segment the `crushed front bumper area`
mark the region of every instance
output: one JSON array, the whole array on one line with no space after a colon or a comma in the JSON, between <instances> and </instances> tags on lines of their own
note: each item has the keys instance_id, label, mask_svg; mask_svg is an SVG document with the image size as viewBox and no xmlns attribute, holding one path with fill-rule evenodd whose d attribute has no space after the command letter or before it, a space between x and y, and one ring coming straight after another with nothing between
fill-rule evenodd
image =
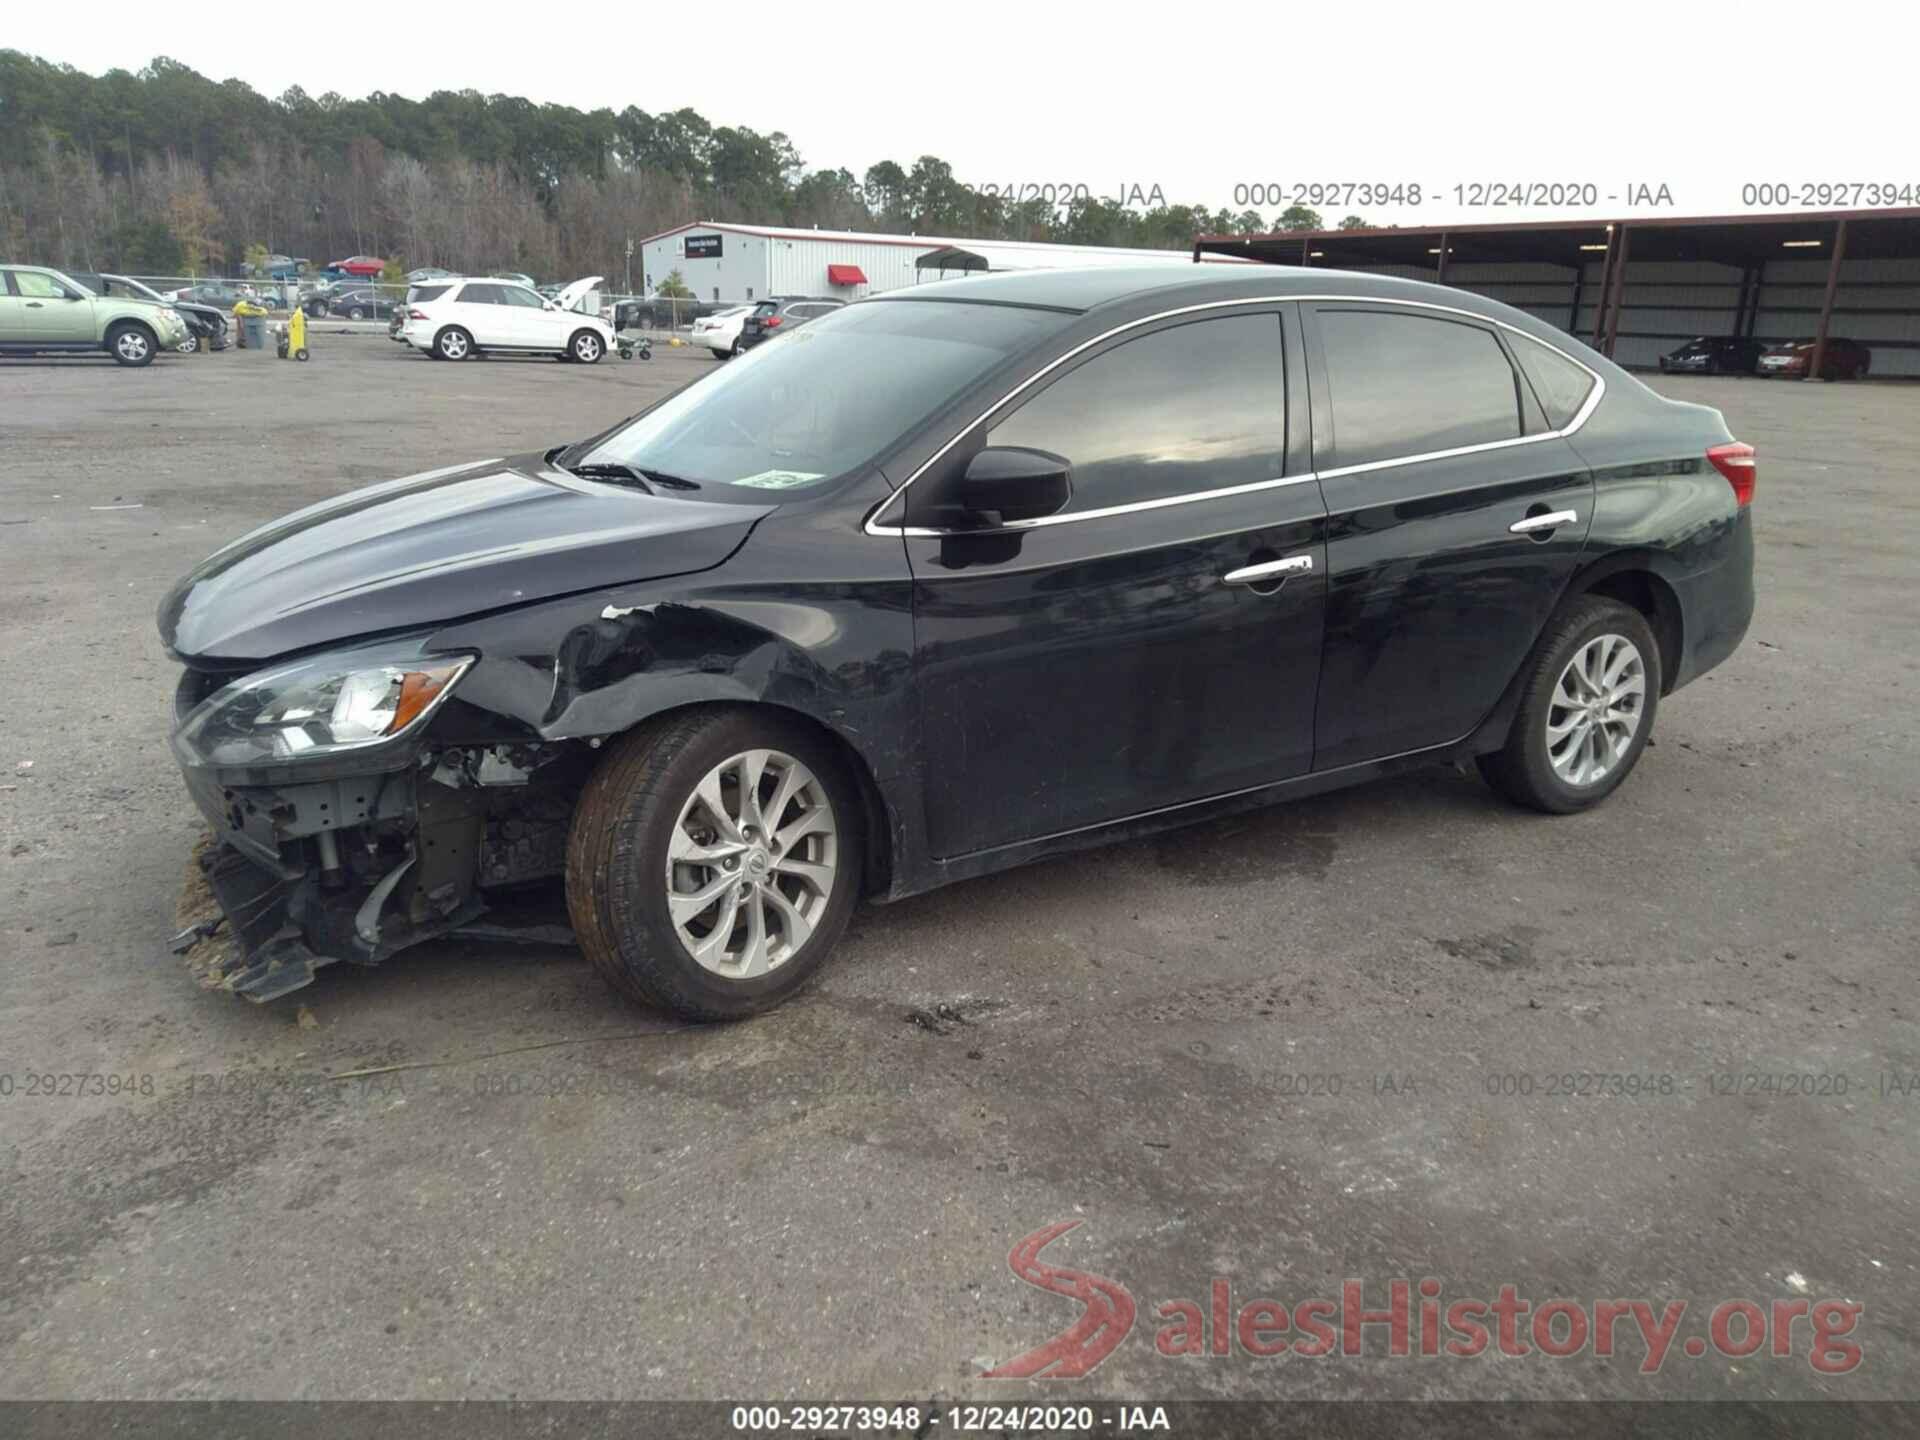
<instances>
[{"instance_id":1,"label":"crushed front bumper area","mask_svg":"<svg viewBox=\"0 0 1920 1440\"><path fill-rule=\"evenodd\" d=\"M410 769L294 785L231 787L206 770L184 769L189 790L212 832L198 853L176 923L175 944L204 984L263 1003L311 983L315 970L333 963L378 964L396 952L468 925L487 909L482 885L511 885L562 873L567 821L585 764L572 746L518 745L453 748L421 756Z\"/></svg>"}]
</instances>

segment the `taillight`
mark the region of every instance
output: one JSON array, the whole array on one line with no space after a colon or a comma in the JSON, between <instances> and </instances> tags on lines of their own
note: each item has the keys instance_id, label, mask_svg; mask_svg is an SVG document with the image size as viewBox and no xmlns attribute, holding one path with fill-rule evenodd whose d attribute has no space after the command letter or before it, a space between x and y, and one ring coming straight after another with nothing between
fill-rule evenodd
<instances>
[{"instance_id":1,"label":"taillight","mask_svg":"<svg viewBox=\"0 0 1920 1440\"><path fill-rule=\"evenodd\" d=\"M1755 447L1738 441L1710 447L1706 453L1708 459L1728 481L1734 492L1737 505L1743 507L1752 502L1757 476Z\"/></svg>"},{"instance_id":2,"label":"taillight","mask_svg":"<svg viewBox=\"0 0 1920 1440\"><path fill-rule=\"evenodd\" d=\"M776 315L765 317L762 323L765 328L776 328L782 324L782 317Z\"/></svg>"},{"instance_id":3,"label":"taillight","mask_svg":"<svg viewBox=\"0 0 1920 1440\"><path fill-rule=\"evenodd\" d=\"M429 318L424 312L416 308L407 310L406 315L409 320L425 320Z\"/></svg>"}]
</instances>

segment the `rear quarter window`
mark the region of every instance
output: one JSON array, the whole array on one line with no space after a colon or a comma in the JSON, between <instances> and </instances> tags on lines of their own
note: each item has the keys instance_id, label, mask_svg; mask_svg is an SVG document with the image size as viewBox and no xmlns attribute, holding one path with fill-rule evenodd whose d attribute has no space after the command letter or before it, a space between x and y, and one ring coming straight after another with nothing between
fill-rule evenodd
<instances>
[{"instance_id":1,"label":"rear quarter window","mask_svg":"<svg viewBox=\"0 0 1920 1440\"><path fill-rule=\"evenodd\" d=\"M1564 430L1579 412L1596 382L1592 374L1560 353L1527 337L1516 337L1511 346L1551 426L1557 430ZM1688 350L1709 349L1706 341L1697 341ZM1723 348L1738 350L1740 343L1736 341Z\"/></svg>"},{"instance_id":2,"label":"rear quarter window","mask_svg":"<svg viewBox=\"0 0 1920 1440\"><path fill-rule=\"evenodd\" d=\"M417 286L410 290L407 297L409 303L425 303L437 300L446 294L451 287L443 284Z\"/></svg>"}]
</instances>

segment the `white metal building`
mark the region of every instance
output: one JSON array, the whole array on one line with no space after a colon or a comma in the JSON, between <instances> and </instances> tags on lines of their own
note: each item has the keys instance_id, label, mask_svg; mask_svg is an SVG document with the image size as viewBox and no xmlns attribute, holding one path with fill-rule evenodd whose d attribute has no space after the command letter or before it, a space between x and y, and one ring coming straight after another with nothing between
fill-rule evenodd
<instances>
[{"instance_id":1,"label":"white metal building","mask_svg":"<svg viewBox=\"0 0 1920 1440\"><path fill-rule=\"evenodd\" d=\"M983 270L998 271L1096 265L1193 264L1191 252L965 239L696 222L648 238L642 243L644 290L649 293L675 270L699 300L737 303L778 295L808 295L852 300L918 283Z\"/></svg>"}]
</instances>

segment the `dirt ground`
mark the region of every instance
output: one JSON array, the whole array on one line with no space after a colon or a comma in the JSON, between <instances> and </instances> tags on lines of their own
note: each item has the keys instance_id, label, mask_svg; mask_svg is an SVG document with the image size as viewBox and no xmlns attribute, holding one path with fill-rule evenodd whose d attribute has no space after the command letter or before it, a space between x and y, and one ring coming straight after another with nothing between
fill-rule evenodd
<instances>
[{"instance_id":1,"label":"dirt ground","mask_svg":"<svg viewBox=\"0 0 1920 1440\"><path fill-rule=\"evenodd\" d=\"M1661 708L1655 744L1628 785L1596 813L1553 821L1506 807L1472 778L1445 769L998 876L860 915L819 983L779 1013L732 1028L687 1028L615 1000L571 949L447 941L259 1007L201 990L165 946L196 821L165 744L173 672L152 621L164 588L206 553L260 521L367 481L586 436L715 363L680 349L645 363L429 362L381 339L317 333L309 366L251 353L163 358L144 372L86 360L0 362L0 1394L16 1397L1233 1397L1877 1397L1913 1395L1920 1366L1916 1231L1915 931L1920 912L1919 388L1697 379L1653 383L1720 408L1759 452L1759 615L1735 658ZM1386 1308L1393 1280L1437 1279L1440 1297L1688 1302L1662 1369L1624 1319L1616 1354L1394 1358L1379 1334L1356 1356L1163 1353L1154 1338L1184 1299L1210 1320L1217 1277L1232 1299L1297 1306L1362 1281L1367 1308ZM1042 1257L1113 1283L1138 1305L1133 1331L1085 1381L981 1379L1065 1329L1086 1307L1017 1278L1007 1259L1022 1236L1073 1220ZM1811 1320L1743 1357L1704 1343L1718 1303L1858 1304L1856 1365L1812 1363Z\"/></svg>"}]
</instances>

